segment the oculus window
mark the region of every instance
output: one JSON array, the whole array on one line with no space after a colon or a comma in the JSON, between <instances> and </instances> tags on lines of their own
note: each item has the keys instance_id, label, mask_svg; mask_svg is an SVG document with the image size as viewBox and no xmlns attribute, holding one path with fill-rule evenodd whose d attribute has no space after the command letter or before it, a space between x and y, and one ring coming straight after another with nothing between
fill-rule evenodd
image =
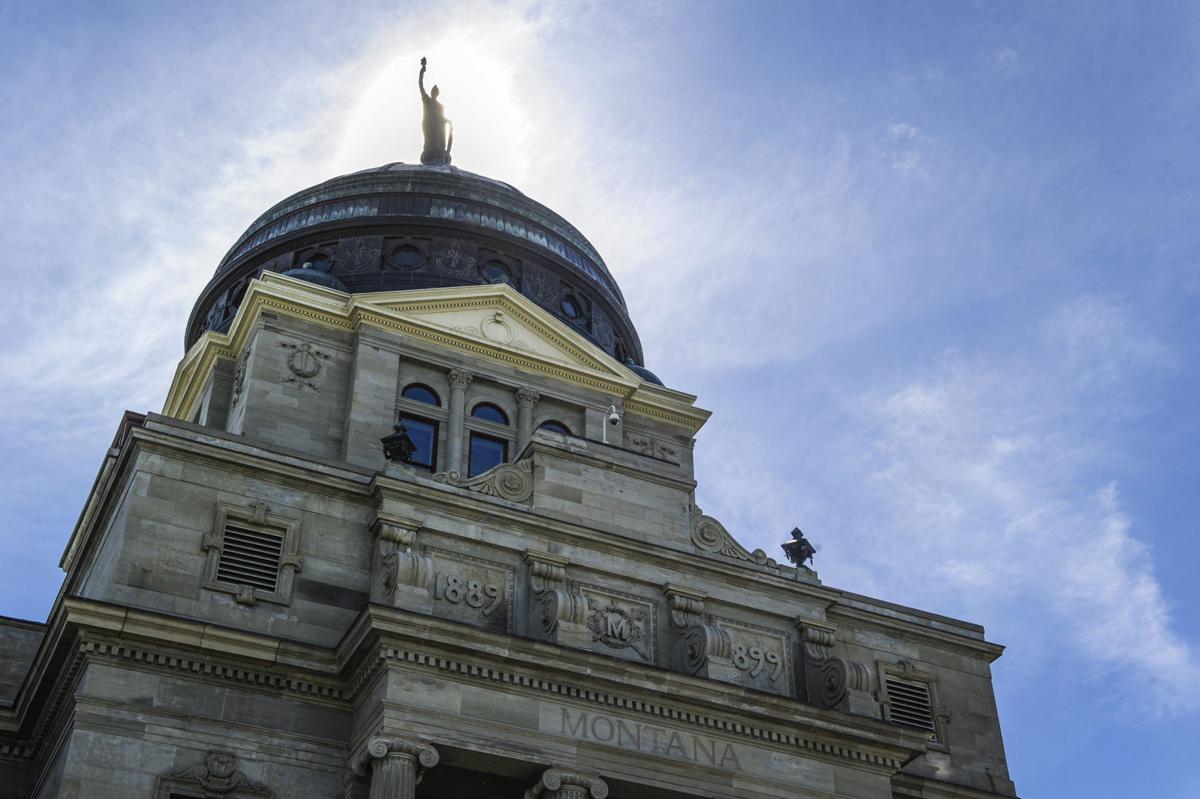
<instances>
[{"instance_id":1,"label":"oculus window","mask_svg":"<svg viewBox=\"0 0 1200 799\"><path fill-rule=\"evenodd\" d=\"M560 303L560 308L563 314L569 319L574 320L578 320L582 315L580 303L573 294L567 294L562 299Z\"/></svg>"},{"instance_id":2,"label":"oculus window","mask_svg":"<svg viewBox=\"0 0 1200 799\"><path fill-rule=\"evenodd\" d=\"M508 441L473 432L470 436L469 450L468 477L474 477L507 462Z\"/></svg>"},{"instance_id":3,"label":"oculus window","mask_svg":"<svg viewBox=\"0 0 1200 799\"><path fill-rule=\"evenodd\" d=\"M476 405L471 412L472 417L495 423L501 425L508 425L509 421L507 416L504 411L497 406L491 403L484 402Z\"/></svg>"},{"instance_id":4,"label":"oculus window","mask_svg":"<svg viewBox=\"0 0 1200 799\"><path fill-rule=\"evenodd\" d=\"M500 283L513 284L512 274L508 267L503 263L497 260L493 260L486 263L481 270L481 274L484 280L489 283L496 284Z\"/></svg>"},{"instance_id":5,"label":"oculus window","mask_svg":"<svg viewBox=\"0 0 1200 799\"><path fill-rule=\"evenodd\" d=\"M401 245L392 251L387 259L387 265L394 269L406 271L412 271L420 268L423 261L423 255L417 248L411 245Z\"/></svg>"}]
</instances>

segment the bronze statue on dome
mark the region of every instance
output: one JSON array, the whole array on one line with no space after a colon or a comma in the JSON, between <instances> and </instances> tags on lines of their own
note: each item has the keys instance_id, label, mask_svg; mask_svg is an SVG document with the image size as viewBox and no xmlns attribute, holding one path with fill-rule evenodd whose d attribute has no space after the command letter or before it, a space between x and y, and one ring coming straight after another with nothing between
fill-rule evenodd
<instances>
[{"instance_id":1,"label":"bronze statue on dome","mask_svg":"<svg viewBox=\"0 0 1200 799\"><path fill-rule=\"evenodd\" d=\"M427 59L422 57L418 81L423 103L423 117L422 124L424 139L424 148L420 159L422 164L431 165L449 165L451 161L450 151L453 143L453 126L450 120L446 118L443 105L438 99L439 89L435 83L430 92L426 92L423 81L427 66Z\"/></svg>"}]
</instances>

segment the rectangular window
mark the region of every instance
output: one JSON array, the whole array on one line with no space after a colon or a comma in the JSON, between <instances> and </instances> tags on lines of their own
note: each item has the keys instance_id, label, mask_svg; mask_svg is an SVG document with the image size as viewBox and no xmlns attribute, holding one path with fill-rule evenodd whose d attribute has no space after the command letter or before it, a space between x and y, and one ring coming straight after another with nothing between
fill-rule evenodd
<instances>
[{"instance_id":1,"label":"rectangular window","mask_svg":"<svg viewBox=\"0 0 1200 799\"><path fill-rule=\"evenodd\" d=\"M489 470L507 461L507 441L477 433L471 433L470 438L468 476L473 477Z\"/></svg>"},{"instance_id":2,"label":"rectangular window","mask_svg":"<svg viewBox=\"0 0 1200 799\"><path fill-rule=\"evenodd\" d=\"M411 457L410 464L431 471L436 471L437 454L438 422L405 415L399 419L404 425L408 436L416 448Z\"/></svg>"}]
</instances>

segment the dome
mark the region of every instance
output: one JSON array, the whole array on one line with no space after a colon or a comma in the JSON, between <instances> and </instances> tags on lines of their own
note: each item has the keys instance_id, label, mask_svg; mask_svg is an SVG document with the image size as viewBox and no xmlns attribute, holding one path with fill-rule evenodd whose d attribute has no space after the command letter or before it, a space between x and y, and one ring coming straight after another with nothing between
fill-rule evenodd
<instances>
[{"instance_id":1,"label":"dome","mask_svg":"<svg viewBox=\"0 0 1200 799\"><path fill-rule=\"evenodd\" d=\"M403 290L505 282L596 344L620 362L642 363L641 346L618 286L597 251L578 230L559 215L509 185L450 166L394 163L334 178L288 197L258 217L227 252L193 308L185 341L189 348L205 330L227 330L250 280L265 271L284 273L351 293Z\"/></svg>"}]
</instances>

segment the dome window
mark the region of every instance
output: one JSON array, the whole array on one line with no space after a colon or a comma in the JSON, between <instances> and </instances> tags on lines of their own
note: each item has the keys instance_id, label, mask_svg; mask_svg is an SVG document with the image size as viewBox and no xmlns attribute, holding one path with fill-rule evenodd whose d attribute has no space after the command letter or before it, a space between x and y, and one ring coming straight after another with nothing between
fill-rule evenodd
<instances>
[{"instance_id":1,"label":"dome window","mask_svg":"<svg viewBox=\"0 0 1200 799\"><path fill-rule=\"evenodd\" d=\"M394 269L408 271L419 269L422 265L423 260L423 256L420 250L411 245L401 245L392 251L387 259L388 266Z\"/></svg>"},{"instance_id":2,"label":"dome window","mask_svg":"<svg viewBox=\"0 0 1200 799\"><path fill-rule=\"evenodd\" d=\"M402 397L411 400L436 406L440 406L440 399L435 391L426 385L413 383L405 387L402 392Z\"/></svg>"},{"instance_id":3,"label":"dome window","mask_svg":"<svg viewBox=\"0 0 1200 799\"><path fill-rule=\"evenodd\" d=\"M491 403L484 402L476 405L471 413L472 417L495 423L501 425L508 425L509 421L507 416L502 409Z\"/></svg>"},{"instance_id":4,"label":"dome window","mask_svg":"<svg viewBox=\"0 0 1200 799\"><path fill-rule=\"evenodd\" d=\"M497 260L493 260L486 263L481 270L481 275L487 283L496 284L503 283L513 285L513 279L512 274L508 266Z\"/></svg>"},{"instance_id":5,"label":"dome window","mask_svg":"<svg viewBox=\"0 0 1200 799\"><path fill-rule=\"evenodd\" d=\"M582 314L581 308L578 299L572 294L567 294L562 299L560 303L560 308L563 314L570 320L578 320Z\"/></svg>"}]
</instances>

